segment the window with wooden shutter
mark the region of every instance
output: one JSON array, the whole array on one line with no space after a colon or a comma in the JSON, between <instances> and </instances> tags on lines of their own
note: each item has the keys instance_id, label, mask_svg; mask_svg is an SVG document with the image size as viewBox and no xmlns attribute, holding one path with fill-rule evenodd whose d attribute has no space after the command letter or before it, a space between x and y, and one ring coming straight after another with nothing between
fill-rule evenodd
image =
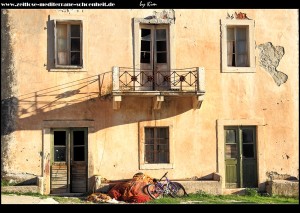
<instances>
[{"instance_id":1,"label":"window with wooden shutter","mask_svg":"<svg viewBox=\"0 0 300 213\"><path fill-rule=\"evenodd\" d=\"M55 46L55 55L54 59L56 68L83 68L83 42L82 21L78 20L66 21L55 20L54 28Z\"/></svg>"}]
</instances>

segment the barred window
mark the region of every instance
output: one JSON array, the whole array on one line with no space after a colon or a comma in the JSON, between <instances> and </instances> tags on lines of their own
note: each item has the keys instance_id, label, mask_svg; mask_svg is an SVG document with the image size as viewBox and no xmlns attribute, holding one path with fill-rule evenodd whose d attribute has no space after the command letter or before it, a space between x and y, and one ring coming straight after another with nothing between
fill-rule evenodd
<instances>
[{"instance_id":1,"label":"barred window","mask_svg":"<svg viewBox=\"0 0 300 213\"><path fill-rule=\"evenodd\" d=\"M169 156L169 128L167 127L154 127L156 128L150 127L145 127L145 164L149 164L170 163Z\"/></svg>"}]
</instances>

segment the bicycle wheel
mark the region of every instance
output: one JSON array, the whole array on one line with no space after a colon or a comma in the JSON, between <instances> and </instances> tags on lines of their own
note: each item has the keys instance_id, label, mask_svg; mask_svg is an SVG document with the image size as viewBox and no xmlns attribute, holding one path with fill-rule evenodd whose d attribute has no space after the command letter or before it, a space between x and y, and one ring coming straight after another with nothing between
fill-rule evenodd
<instances>
[{"instance_id":1,"label":"bicycle wheel","mask_svg":"<svg viewBox=\"0 0 300 213\"><path fill-rule=\"evenodd\" d=\"M173 198L177 196L178 188L179 187L175 186L177 185L171 182L170 181L167 185L169 193L170 196L173 197Z\"/></svg>"},{"instance_id":2,"label":"bicycle wheel","mask_svg":"<svg viewBox=\"0 0 300 213\"><path fill-rule=\"evenodd\" d=\"M158 187L154 184L150 184L148 185L147 186L147 191L151 198L156 199L160 198L164 195L163 194L160 188Z\"/></svg>"},{"instance_id":3,"label":"bicycle wheel","mask_svg":"<svg viewBox=\"0 0 300 213\"><path fill-rule=\"evenodd\" d=\"M185 189L182 184L181 184L177 182L171 182L176 185L178 190L177 189L176 197L179 197L188 196L188 195L185 190Z\"/></svg>"}]
</instances>

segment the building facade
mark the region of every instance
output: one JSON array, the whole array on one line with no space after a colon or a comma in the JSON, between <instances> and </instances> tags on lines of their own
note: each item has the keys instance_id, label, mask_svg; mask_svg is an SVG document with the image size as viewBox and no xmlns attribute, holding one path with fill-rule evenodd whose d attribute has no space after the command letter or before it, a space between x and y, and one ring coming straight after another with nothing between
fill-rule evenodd
<instances>
[{"instance_id":1,"label":"building facade","mask_svg":"<svg viewBox=\"0 0 300 213\"><path fill-rule=\"evenodd\" d=\"M299 46L298 11L289 9L281 10L261 10L247 9L243 10L221 9L165 10L161 9L147 10L130 9L126 10L37 9L1 10L1 44L2 48L1 75L2 119L1 146L2 178L29 180L37 177L41 180L44 194L55 193L85 192L93 188L95 175L110 180L131 178L135 173L142 172L154 177L159 177L167 170L170 179L212 179L216 173L221 177L222 189L254 187L264 190L266 181L275 176L279 178L294 177L299 178L299 110Z\"/></svg>"}]
</instances>

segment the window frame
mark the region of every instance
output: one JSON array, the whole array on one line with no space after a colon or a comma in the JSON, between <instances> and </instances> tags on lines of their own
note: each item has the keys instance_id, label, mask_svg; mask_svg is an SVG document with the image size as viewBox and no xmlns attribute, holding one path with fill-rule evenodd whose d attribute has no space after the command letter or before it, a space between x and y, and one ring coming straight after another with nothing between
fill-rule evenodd
<instances>
[{"instance_id":1,"label":"window frame","mask_svg":"<svg viewBox=\"0 0 300 213\"><path fill-rule=\"evenodd\" d=\"M72 16L58 15L54 15L50 17L50 21L53 23L49 26L51 26L52 30L50 30L50 34L48 35L52 35L51 49L50 64L49 63L50 68L49 71L52 72L84 72L88 71L88 43L87 38L88 30L88 19L87 17L79 16ZM76 65L56 65L57 61L56 40L56 27L58 22L69 23L81 23L81 64L80 66Z\"/></svg>"},{"instance_id":2,"label":"window frame","mask_svg":"<svg viewBox=\"0 0 300 213\"><path fill-rule=\"evenodd\" d=\"M232 72L236 73L245 72L247 73L252 72L256 72L255 67L255 45L254 30L255 24L254 20L247 20L225 19L221 19L221 56L222 72ZM241 27L247 27L248 29L248 36L247 34L248 42L248 61L249 66L246 67L228 66L228 62L227 57L228 59L227 50L227 27L231 27L235 28L240 26Z\"/></svg>"},{"instance_id":3,"label":"window frame","mask_svg":"<svg viewBox=\"0 0 300 213\"><path fill-rule=\"evenodd\" d=\"M141 62L140 58L141 48L141 29L148 25L152 25L154 24L159 26L157 27L164 25L168 25L167 34L167 63L170 69L175 69L176 67L176 51L173 51L176 49L175 40L175 24L174 20L170 19L159 19L155 20L140 18L133 18L133 41L134 47L133 56L134 60L133 61L133 67L137 70L141 69L140 68Z\"/></svg>"},{"instance_id":4,"label":"window frame","mask_svg":"<svg viewBox=\"0 0 300 213\"><path fill-rule=\"evenodd\" d=\"M138 126L139 132L139 169L144 170L148 170L167 169L171 169L175 168L174 161L174 156L175 148L174 150L175 140L173 128L173 122L168 120L154 120L152 121L143 121L139 122L139 128ZM146 163L145 160L145 143L146 139L145 130L146 127L151 128L163 128L168 127L169 135L169 163Z\"/></svg>"},{"instance_id":5,"label":"window frame","mask_svg":"<svg viewBox=\"0 0 300 213\"><path fill-rule=\"evenodd\" d=\"M81 20L54 20L54 54L55 68L74 68L72 69L82 68L83 66L83 57L82 59L83 53L83 47L82 49L83 43L83 39L82 41L83 33L83 24ZM57 25L59 24L63 24L67 25L67 49L68 59L67 59L69 63L64 65L62 65L58 64L58 51L57 38L58 40L57 33ZM71 32L70 34L71 29L71 25L75 25L75 24L80 26L80 64L78 65L73 65L69 64L71 63L70 59L71 47L70 42L71 44Z\"/></svg>"},{"instance_id":6,"label":"window frame","mask_svg":"<svg viewBox=\"0 0 300 213\"><path fill-rule=\"evenodd\" d=\"M169 127L161 127L163 126L157 127L147 127L147 125L144 129L145 133L145 153L144 158L145 164L158 164L169 163L170 161L170 155L169 136ZM153 162L146 162L147 158L147 150L146 146L152 144L148 143L150 144L147 143L147 139L153 139L153 149L150 151L153 152L154 157ZM167 162L158 162L160 161L159 156L160 153L159 152L157 149L158 146L162 146L160 145L168 147L167 148L166 150L164 147L163 152L167 152ZM163 138L163 139L158 137L158 133L159 129L164 129L165 132L166 130L167 136L166 134L167 138ZM153 129L153 138L147 138L146 129ZM158 143L160 139L167 141L167 143L165 144Z\"/></svg>"}]
</instances>

